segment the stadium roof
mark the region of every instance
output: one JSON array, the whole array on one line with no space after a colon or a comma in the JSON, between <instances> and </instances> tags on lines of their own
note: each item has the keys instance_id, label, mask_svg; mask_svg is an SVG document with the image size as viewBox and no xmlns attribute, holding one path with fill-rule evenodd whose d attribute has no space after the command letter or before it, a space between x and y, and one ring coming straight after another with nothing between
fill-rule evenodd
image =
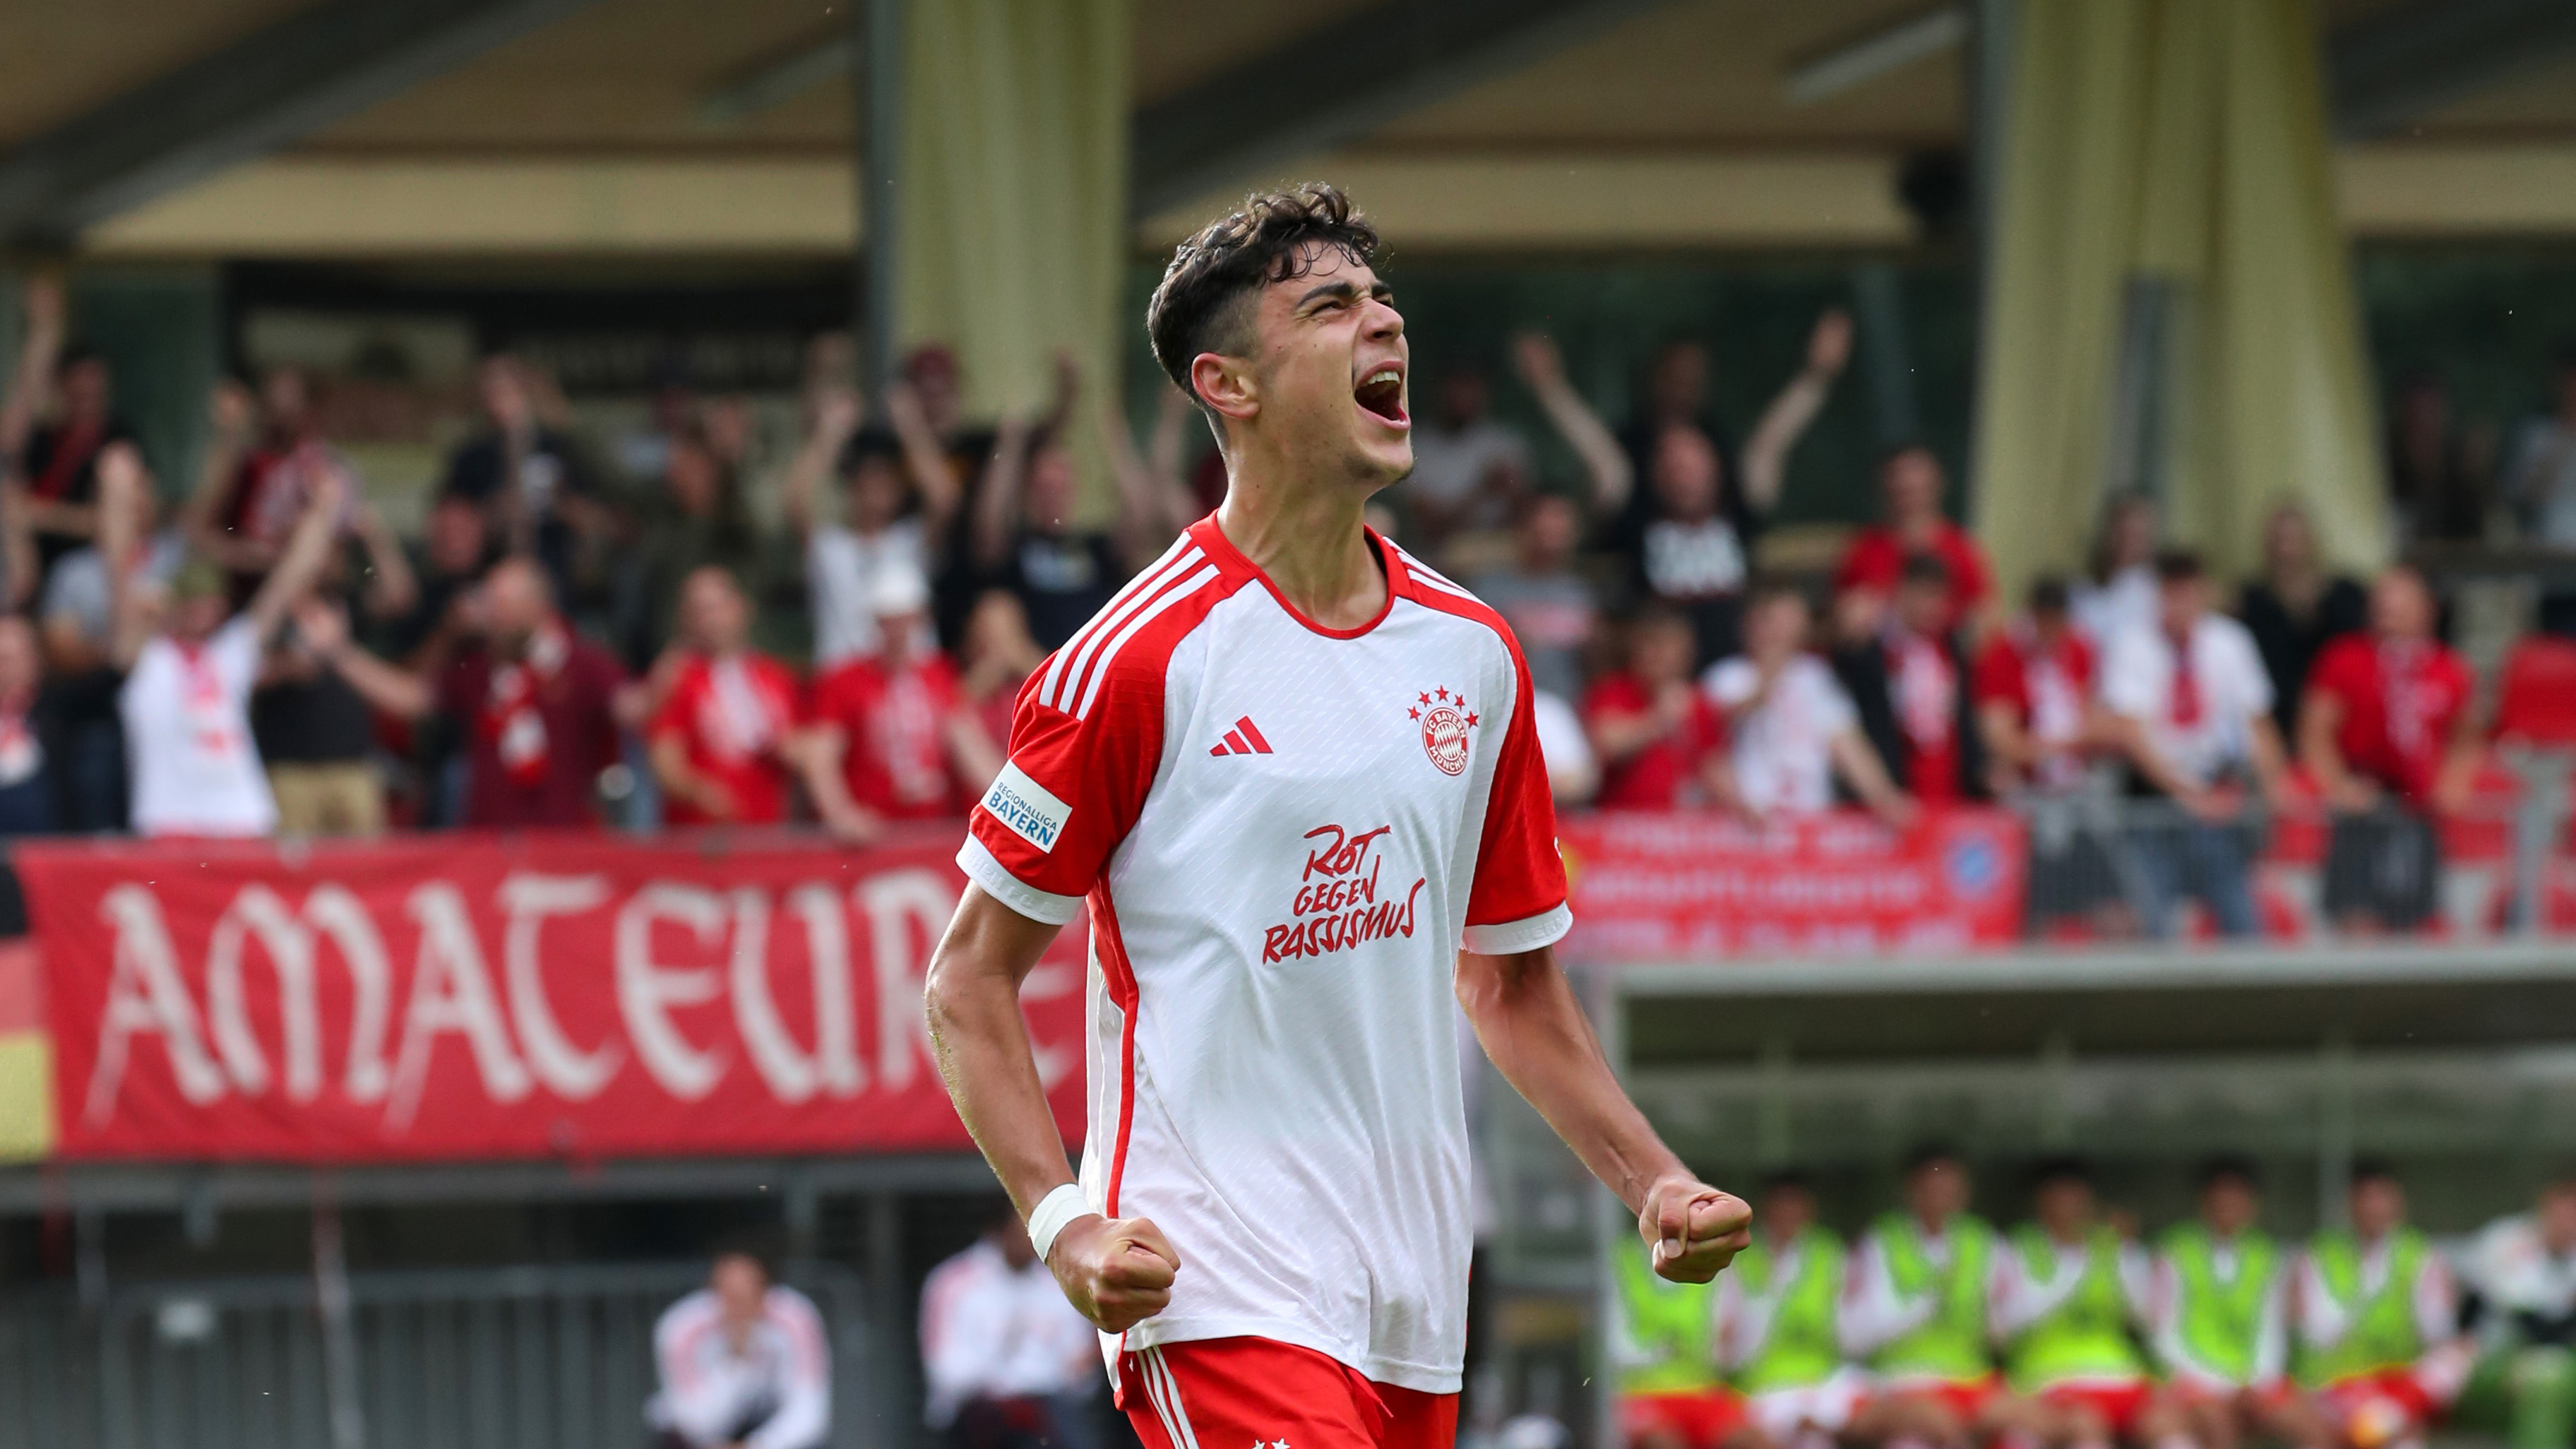
<instances>
[{"instance_id":1,"label":"stadium roof","mask_svg":"<svg viewBox=\"0 0 2576 1449\"><path fill-rule=\"evenodd\" d=\"M91 0L0 11L0 52L23 58L0 104L0 233L124 254L273 255L631 251L825 253L853 239L850 0L323 0ZM1907 156L1961 145L1969 94L1970 5L1904 0L1326 0L1136 0L1131 70L1140 241L1167 235L1215 193L1293 171L1342 175L1415 246L1901 245L1915 233L1893 183ZM2333 0L2325 6L2347 215L2368 233L2576 233L2576 22L2553 0Z\"/></svg>"}]
</instances>

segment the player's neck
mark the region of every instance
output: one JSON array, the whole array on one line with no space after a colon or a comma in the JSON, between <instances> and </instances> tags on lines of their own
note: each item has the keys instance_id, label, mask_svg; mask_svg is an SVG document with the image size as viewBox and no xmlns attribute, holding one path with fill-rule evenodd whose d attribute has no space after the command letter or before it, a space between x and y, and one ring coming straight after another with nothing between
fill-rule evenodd
<instances>
[{"instance_id":1,"label":"player's neck","mask_svg":"<svg viewBox=\"0 0 2576 1449\"><path fill-rule=\"evenodd\" d=\"M1310 479L1284 479L1238 465L1215 519L1227 540L1268 577L1280 594L1311 621L1328 629L1356 629L1379 617L1389 588L1382 563L1368 541L1363 520L1367 491Z\"/></svg>"}]
</instances>

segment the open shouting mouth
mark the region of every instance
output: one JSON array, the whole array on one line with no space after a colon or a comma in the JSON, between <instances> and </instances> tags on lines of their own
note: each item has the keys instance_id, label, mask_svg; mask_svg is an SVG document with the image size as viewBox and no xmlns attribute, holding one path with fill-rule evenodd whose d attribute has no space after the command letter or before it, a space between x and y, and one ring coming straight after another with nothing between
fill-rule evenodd
<instances>
[{"instance_id":1,"label":"open shouting mouth","mask_svg":"<svg viewBox=\"0 0 2576 1449\"><path fill-rule=\"evenodd\" d=\"M1398 427L1410 426L1404 406L1404 377L1401 367L1387 363L1371 370L1355 389L1356 400L1363 409Z\"/></svg>"}]
</instances>

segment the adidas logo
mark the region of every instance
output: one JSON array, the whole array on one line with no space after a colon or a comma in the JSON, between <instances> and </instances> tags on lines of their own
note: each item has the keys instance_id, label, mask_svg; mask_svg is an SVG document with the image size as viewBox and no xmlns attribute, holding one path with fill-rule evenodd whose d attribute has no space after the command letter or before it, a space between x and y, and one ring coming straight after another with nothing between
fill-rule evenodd
<instances>
[{"instance_id":1,"label":"adidas logo","mask_svg":"<svg viewBox=\"0 0 2576 1449\"><path fill-rule=\"evenodd\" d=\"M1239 718L1234 728L1228 731L1222 742L1209 750L1212 756L1263 754L1274 753L1273 749L1247 715Z\"/></svg>"}]
</instances>

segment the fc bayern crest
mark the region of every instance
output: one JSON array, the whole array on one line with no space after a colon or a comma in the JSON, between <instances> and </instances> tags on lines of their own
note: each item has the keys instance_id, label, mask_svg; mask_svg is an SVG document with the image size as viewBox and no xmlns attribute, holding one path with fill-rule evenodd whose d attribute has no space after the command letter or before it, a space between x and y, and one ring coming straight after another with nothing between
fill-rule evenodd
<instances>
[{"instance_id":1,"label":"fc bayern crest","mask_svg":"<svg viewBox=\"0 0 2576 1449\"><path fill-rule=\"evenodd\" d=\"M1443 687L1418 695L1416 704L1408 708L1408 717L1418 724L1425 753L1433 766L1451 777L1462 775L1468 763L1471 731L1479 725L1479 717L1461 694Z\"/></svg>"}]
</instances>

